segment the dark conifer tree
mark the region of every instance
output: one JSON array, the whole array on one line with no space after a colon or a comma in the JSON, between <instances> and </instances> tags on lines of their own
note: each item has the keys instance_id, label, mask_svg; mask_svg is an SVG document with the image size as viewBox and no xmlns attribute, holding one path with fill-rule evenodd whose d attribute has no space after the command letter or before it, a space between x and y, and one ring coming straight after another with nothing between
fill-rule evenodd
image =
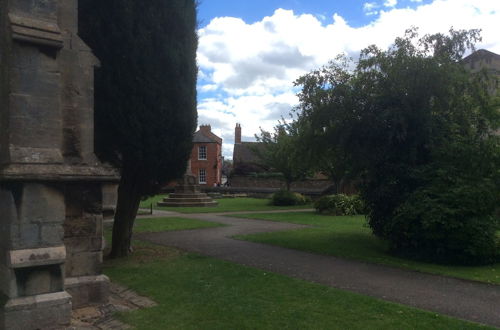
<instances>
[{"instance_id":1,"label":"dark conifer tree","mask_svg":"<svg viewBox=\"0 0 500 330\"><path fill-rule=\"evenodd\" d=\"M102 160L109 162L120 169L121 178L118 191L118 200L114 222L111 257L126 256L130 250L132 229L141 198L157 193L162 186L171 180L182 176L192 147L192 134L196 126L196 81L197 77L196 54L197 45L196 22L196 5L194 0L81 0L79 6L79 22L80 34L102 63L95 73L95 116L96 152Z\"/></svg>"}]
</instances>

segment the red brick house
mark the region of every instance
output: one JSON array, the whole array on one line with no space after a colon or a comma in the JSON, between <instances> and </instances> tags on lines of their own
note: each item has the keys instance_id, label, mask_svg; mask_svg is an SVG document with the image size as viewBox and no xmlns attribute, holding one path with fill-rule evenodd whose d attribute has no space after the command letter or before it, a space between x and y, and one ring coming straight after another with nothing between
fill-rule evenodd
<instances>
[{"instance_id":1,"label":"red brick house","mask_svg":"<svg viewBox=\"0 0 500 330\"><path fill-rule=\"evenodd\" d=\"M193 147L190 159L192 172L198 179L198 183L203 186L207 186L211 187L221 184L222 172L222 139L211 132L211 125L201 125L199 130L193 134Z\"/></svg>"}]
</instances>

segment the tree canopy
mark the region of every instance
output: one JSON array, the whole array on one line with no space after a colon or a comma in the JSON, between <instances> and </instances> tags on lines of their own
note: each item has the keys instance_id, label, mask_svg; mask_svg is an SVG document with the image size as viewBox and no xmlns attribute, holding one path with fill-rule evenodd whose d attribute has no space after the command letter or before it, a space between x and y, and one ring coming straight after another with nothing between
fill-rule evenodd
<instances>
[{"instance_id":1,"label":"tree canopy","mask_svg":"<svg viewBox=\"0 0 500 330\"><path fill-rule=\"evenodd\" d=\"M80 0L79 23L80 35L86 41L100 61L100 66L95 73L95 116L96 152L99 157L120 169L121 175L113 236L112 256L126 255L129 249L131 230L141 197L157 193L159 189L169 181L180 177L184 172L192 145L192 137L196 124L196 80L197 76L196 55L197 44L196 25L196 6L194 0L151 0L147 1L125 0Z\"/></svg>"},{"instance_id":2,"label":"tree canopy","mask_svg":"<svg viewBox=\"0 0 500 330\"><path fill-rule=\"evenodd\" d=\"M261 129L261 134L256 136L258 142L262 143L262 147L258 148L254 150L258 155L263 165L282 174L286 184L286 190L290 190L290 186L294 182L305 178L310 171L308 158L301 152L299 140L300 139L299 132L300 127L294 123L289 124L285 122L276 126L273 133Z\"/></svg>"},{"instance_id":3,"label":"tree canopy","mask_svg":"<svg viewBox=\"0 0 500 330\"><path fill-rule=\"evenodd\" d=\"M368 222L375 234L389 241L393 252L417 258L449 263L478 263L498 260L498 241L495 236L500 222L493 212L499 200L499 138L493 133L498 127L498 104L488 92L488 79L483 72L472 74L465 69L461 59L480 38L479 30L457 31L452 29L448 35L436 34L419 37L417 29L410 29L386 51L372 45L363 50L356 64L341 56L327 66L301 77L296 84L301 87L299 111L299 120L307 123L314 135L320 137L327 149L339 152L338 166L358 175L362 183L359 189L368 209Z\"/></svg>"}]
</instances>

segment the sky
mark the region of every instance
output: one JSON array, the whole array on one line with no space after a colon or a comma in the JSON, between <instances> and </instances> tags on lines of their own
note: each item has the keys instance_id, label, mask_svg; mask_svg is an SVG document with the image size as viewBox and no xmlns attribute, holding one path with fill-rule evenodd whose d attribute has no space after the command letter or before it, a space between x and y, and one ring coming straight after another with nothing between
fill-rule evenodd
<instances>
[{"instance_id":1,"label":"sky","mask_svg":"<svg viewBox=\"0 0 500 330\"><path fill-rule=\"evenodd\" d=\"M385 49L410 26L418 27L421 34L446 32L452 27L456 29L482 28L482 41L475 46L479 49L483 48L500 54L500 0L375 0L371 1L343 0L200 0L198 11L199 31L199 44L197 58L199 68L198 83L198 125L210 124L214 133L223 138L223 157L231 160L234 141L234 129L236 122L242 125L242 141L254 141L261 128L270 131L282 117L287 119L293 107L298 104L297 89L293 83L299 77L326 64L337 55L343 53L356 60L361 49L373 44Z\"/></svg>"}]
</instances>

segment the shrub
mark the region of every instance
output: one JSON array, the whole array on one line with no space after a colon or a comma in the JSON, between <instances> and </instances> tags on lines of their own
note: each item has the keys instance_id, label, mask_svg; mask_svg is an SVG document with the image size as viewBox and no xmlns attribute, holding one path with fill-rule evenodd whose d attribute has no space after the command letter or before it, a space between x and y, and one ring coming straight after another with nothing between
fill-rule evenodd
<instances>
[{"instance_id":1,"label":"shrub","mask_svg":"<svg viewBox=\"0 0 500 330\"><path fill-rule=\"evenodd\" d=\"M306 204L309 202L308 198L298 193L293 192L285 190L280 190L272 195L271 200L271 204L277 206L281 206L302 205Z\"/></svg>"},{"instance_id":2,"label":"shrub","mask_svg":"<svg viewBox=\"0 0 500 330\"><path fill-rule=\"evenodd\" d=\"M336 195L332 195L324 196L317 200L314 204L315 209L320 213L325 213L337 215L353 215L360 214L364 213L364 208L362 200L356 195L334 194Z\"/></svg>"},{"instance_id":3,"label":"shrub","mask_svg":"<svg viewBox=\"0 0 500 330\"><path fill-rule=\"evenodd\" d=\"M442 179L432 181L429 185L416 190L396 211L394 217L387 219L385 227L385 235L390 241L392 251L396 254L429 261L448 264L486 264L500 261L500 245L496 233L499 228L499 219L494 216L496 198L492 182L488 180L457 180L453 182L446 182L446 188Z\"/></svg>"}]
</instances>

